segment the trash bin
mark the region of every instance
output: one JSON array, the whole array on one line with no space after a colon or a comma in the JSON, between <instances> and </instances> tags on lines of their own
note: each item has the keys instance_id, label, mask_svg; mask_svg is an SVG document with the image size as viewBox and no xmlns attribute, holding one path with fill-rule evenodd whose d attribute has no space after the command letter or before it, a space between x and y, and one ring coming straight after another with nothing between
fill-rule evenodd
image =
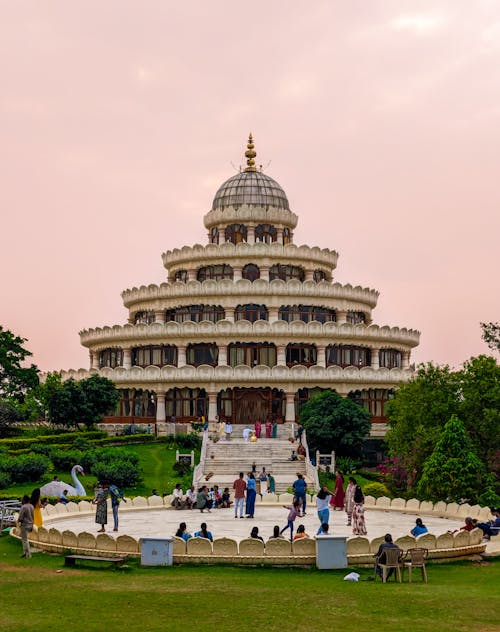
<instances>
[{"instance_id":1,"label":"trash bin","mask_svg":"<svg viewBox=\"0 0 500 632\"><path fill-rule=\"evenodd\" d=\"M340 536L326 535L326 536L316 536L316 563L319 570L347 568L347 548L346 544L347 540L347 536Z\"/></svg>"},{"instance_id":2,"label":"trash bin","mask_svg":"<svg viewBox=\"0 0 500 632\"><path fill-rule=\"evenodd\" d=\"M141 566L171 566L173 563L173 538L143 537L141 540Z\"/></svg>"}]
</instances>

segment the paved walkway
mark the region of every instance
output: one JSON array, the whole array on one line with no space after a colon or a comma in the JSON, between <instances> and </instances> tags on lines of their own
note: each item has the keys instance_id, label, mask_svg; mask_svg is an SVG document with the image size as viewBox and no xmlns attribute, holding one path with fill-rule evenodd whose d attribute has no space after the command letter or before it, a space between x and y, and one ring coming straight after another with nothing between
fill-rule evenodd
<instances>
[{"instance_id":1,"label":"paved walkway","mask_svg":"<svg viewBox=\"0 0 500 632\"><path fill-rule=\"evenodd\" d=\"M288 511L280 505L273 506L257 506L254 519L235 519L233 509L220 509L202 513L198 510L181 510L161 509L121 511L119 533L113 532L113 516L108 512L107 532L113 536L125 534L138 538L142 536L173 536L180 522L186 522L189 533L198 530L201 522L206 522L214 537L226 536L238 540L249 537L252 526L258 526L260 534L266 539L272 535L273 525L285 526ZM394 539L408 534L415 524L416 515L367 508L365 515L369 540L391 532ZM52 526L60 530L68 529L78 533L84 531L96 533L98 529L93 516L88 514L56 521ZM462 520L423 516L423 520L430 532L437 536L449 530L453 530L463 525ZM335 535L352 536L352 528L347 526L346 513L338 511L330 511L330 532ZM320 526L315 507L307 507L307 516L296 519L296 526L303 523L309 536L314 535Z\"/></svg>"}]
</instances>

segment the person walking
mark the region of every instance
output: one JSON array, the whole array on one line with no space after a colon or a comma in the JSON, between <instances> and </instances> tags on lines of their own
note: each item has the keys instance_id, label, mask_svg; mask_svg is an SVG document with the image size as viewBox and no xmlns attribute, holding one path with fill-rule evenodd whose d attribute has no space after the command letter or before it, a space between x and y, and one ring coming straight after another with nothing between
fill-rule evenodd
<instances>
[{"instance_id":1,"label":"person walking","mask_svg":"<svg viewBox=\"0 0 500 632\"><path fill-rule=\"evenodd\" d=\"M114 527L113 531L118 531L118 523L119 525L118 512L120 503L122 500L126 503L122 490L118 488L114 483L109 487L109 491L111 498L111 503L114 522Z\"/></svg>"},{"instance_id":2,"label":"person walking","mask_svg":"<svg viewBox=\"0 0 500 632\"><path fill-rule=\"evenodd\" d=\"M306 496L307 484L303 477L302 473L297 473L297 478L293 485L294 495L296 500L300 501L302 505L302 515L306 515Z\"/></svg>"},{"instance_id":3,"label":"person walking","mask_svg":"<svg viewBox=\"0 0 500 632\"><path fill-rule=\"evenodd\" d=\"M20 528L23 551L22 558L31 558L31 554L29 540L29 533L32 531L34 522L34 507L30 502L30 498L28 495L24 495L22 499L22 505L18 517L18 523Z\"/></svg>"},{"instance_id":4,"label":"person walking","mask_svg":"<svg viewBox=\"0 0 500 632\"><path fill-rule=\"evenodd\" d=\"M349 476L347 487L345 493L345 509L347 516L347 526L351 526L352 520L352 516L354 505L354 494L356 487L357 483L355 478Z\"/></svg>"},{"instance_id":5,"label":"person walking","mask_svg":"<svg viewBox=\"0 0 500 632\"><path fill-rule=\"evenodd\" d=\"M40 496L41 496L41 492L40 488L35 488L31 494L30 503L34 509L34 524L37 528L43 526L42 508L42 504Z\"/></svg>"},{"instance_id":6,"label":"person walking","mask_svg":"<svg viewBox=\"0 0 500 632\"><path fill-rule=\"evenodd\" d=\"M105 526L107 523L107 505L108 487L106 483L100 480L95 490L93 504L96 504L96 509L95 522L101 525L101 529L97 532L105 532Z\"/></svg>"},{"instance_id":7,"label":"person walking","mask_svg":"<svg viewBox=\"0 0 500 632\"><path fill-rule=\"evenodd\" d=\"M354 504L352 517L353 521L353 527L352 531L354 535L367 535L367 533L364 515L364 496L361 488L358 484L356 487L353 498L354 500Z\"/></svg>"},{"instance_id":8,"label":"person walking","mask_svg":"<svg viewBox=\"0 0 500 632\"><path fill-rule=\"evenodd\" d=\"M300 501L294 499L293 505L289 506L283 505L283 508L288 509L289 513L287 519L287 525L281 529L280 534L281 535L288 529L290 529L290 540L293 541L293 536L294 522L296 518L301 514L299 513L300 507Z\"/></svg>"},{"instance_id":9,"label":"person walking","mask_svg":"<svg viewBox=\"0 0 500 632\"><path fill-rule=\"evenodd\" d=\"M334 510L344 510L344 500L345 496L343 486L344 481L341 472L337 469L335 473L336 477L335 484L335 491L332 499L331 504Z\"/></svg>"},{"instance_id":10,"label":"person walking","mask_svg":"<svg viewBox=\"0 0 500 632\"><path fill-rule=\"evenodd\" d=\"M316 499L317 512L320 524L329 523L330 512L329 511L329 503L332 496L332 492L324 485L317 494Z\"/></svg>"},{"instance_id":11,"label":"person walking","mask_svg":"<svg viewBox=\"0 0 500 632\"><path fill-rule=\"evenodd\" d=\"M238 516L238 509L239 507L240 517L241 518L245 517L243 515L245 496L247 485L244 479L244 472L239 472L239 478L233 482L234 498L234 504L235 518L239 517Z\"/></svg>"},{"instance_id":12,"label":"person walking","mask_svg":"<svg viewBox=\"0 0 500 632\"><path fill-rule=\"evenodd\" d=\"M248 473L246 484L247 486L246 511L246 517L253 519L255 510L256 490L256 480L254 474L252 472Z\"/></svg>"}]
</instances>

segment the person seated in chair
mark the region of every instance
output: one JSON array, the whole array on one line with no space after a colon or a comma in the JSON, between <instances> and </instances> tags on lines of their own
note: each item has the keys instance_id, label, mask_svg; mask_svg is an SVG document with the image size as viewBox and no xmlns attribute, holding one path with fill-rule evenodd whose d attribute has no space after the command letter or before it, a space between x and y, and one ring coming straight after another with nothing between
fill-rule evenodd
<instances>
[{"instance_id":1,"label":"person seated in chair","mask_svg":"<svg viewBox=\"0 0 500 632\"><path fill-rule=\"evenodd\" d=\"M379 564L386 564L386 549L396 549L400 550L398 546L393 542L392 535L388 533L384 537L384 542L380 544L379 548L377 552L374 556L376 559L376 571L379 576L382 577L382 569ZM388 579L392 574L394 569L389 567L387 574Z\"/></svg>"}]
</instances>

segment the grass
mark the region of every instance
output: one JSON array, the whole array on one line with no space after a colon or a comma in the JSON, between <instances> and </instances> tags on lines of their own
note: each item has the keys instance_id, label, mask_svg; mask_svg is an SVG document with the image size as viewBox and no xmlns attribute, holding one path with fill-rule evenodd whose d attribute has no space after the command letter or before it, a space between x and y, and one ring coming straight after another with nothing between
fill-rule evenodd
<instances>
[{"instance_id":1,"label":"grass","mask_svg":"<svg viewBox=\"0 0 500 632\"><path fill-rule=\"evenodd\" d=\"M120 446L120 448L137 454L139 458L139 465L143 472L143 481L135 486L124 490L127 495L134 496L150 496L153 488L157 489L160 494L170 493L177 482L182 482L184 491L191 484L192 478L191 473L180 478L173 469L175 461L175 448L165 443L151 443ZM25 494L31 495L32 490L52 480L53 476L57 475L59 479L73 485L69 471L54 471L50 470L40 481L25 483L12 484L7 488L0 490L0 494L21 497ZM97 481L96 477L89 474L81 479L88 495L92 496ZM195 450L195 464L199 461L200 450ZM179 448L181 453L191 453L190 449Z\"/></svg>"},{"instance_id":2,"label":"grass","mask_svg":"<svg viewBox=\"0 0 500 632\"><path fill-rule=\"evenodd\" d=\"M498 629L498 605L493 593L500 582L500 562L440 564L428 565L429 583L399 584L361 581L356 583L342 581L347 570L332 571L213 567L140 568L133 562L126 571L88 568L65 569L62 556L38 553L30 560L20 560L20 543L4 536L0 541L0 593L2 597L1 626L4 631L55 630L95 632L125 626L128 632L166 630L226 631L323 630L330 628L355 630L368 629L372 632L409 629L413 632L468 632L473 629L489 632ZM371 575L370 569L360 569L361 580Z\"/></svg>"}]
</instances>

